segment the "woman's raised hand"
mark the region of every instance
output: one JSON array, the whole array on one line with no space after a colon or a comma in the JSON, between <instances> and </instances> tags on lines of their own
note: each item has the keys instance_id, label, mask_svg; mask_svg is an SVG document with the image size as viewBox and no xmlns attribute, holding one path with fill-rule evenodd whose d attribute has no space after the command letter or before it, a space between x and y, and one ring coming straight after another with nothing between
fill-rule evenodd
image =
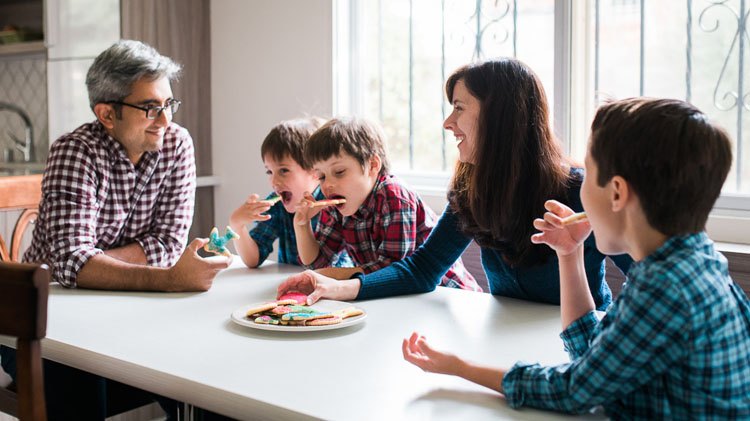
<instances>
[{"instance_id":1,"label":"woman's raised hand","mask_svg":"<svg viewBox=\"0 0 750 421\"><path fill-rule=\"evenodd\" d=\"M562 219L573 214L573 210L558 201L550 200L544 203L547 211L542 218L538 218L534 220L533 224L535 228L542 231L531 236L531 242L537 244L546 244L558 253L558 255L567 255L575 251L583 242L591 232L591 228L589 222L585 221L569 225L563 225Z\"/></svg>"}]
</instances>

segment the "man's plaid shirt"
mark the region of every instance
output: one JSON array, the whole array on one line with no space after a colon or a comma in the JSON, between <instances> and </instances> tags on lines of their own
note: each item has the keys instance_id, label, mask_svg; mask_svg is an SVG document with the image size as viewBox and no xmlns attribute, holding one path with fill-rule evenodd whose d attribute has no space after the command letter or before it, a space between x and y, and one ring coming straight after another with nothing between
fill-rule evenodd
<instances>
[{"instance_id":1,"label":"man's plaid shirt","mask_svg":"<svg viewBox=\"0 0 750 421\"><path fill-rule=\"evenodd\" d=\"M174 123L166 129L162 150L144 153L135 167L128 158L124 147L107 133L99 121L84 125L55 141L50 150L42 183L42 198L31 246L24 256L24 261L47 263L52 267L52 279L67 287L75 287L77 274L89 259L105 250L122 247L137 242L142 246L150 266L170 267L178 260L184 249L193 216L196 172L192 138L185 129Z\"/></svg>"},{"instance_id":2,"label":"man's plaid shirt","mask_svg":"<svg viewBox=\"0 0 750 421\"><path fill-rule=\"evenodd\" d=\"M591 312L571 324L561 335L572 362L554 367L518 363L503 377L503 389L511 407L528 406L567 412L583 412L601 404L612 419L661 420L713 419L728 420L750 420L750 301L729 276L726 258L714 250L714 245L704 232L694 235L673 237L651 255L631 266L625 287L601 321Z\"/></svg>"},{"instance_id":3,"label":"man's plaid shirt","mask_svg":"<svg viewBox=\"0 0 750 421\"><path fill-rule=\"evenodd\" d=\"M316 260L306 268L315 269L330 266L335 255L344 249L349 254L355 267L361 267L366 274L385 267L410 255L426 240L436 223L437 218L433 211L422 202L418 195L405 186L394 176L387 175L381 177L375 184L372 191L360 207L353 215L344 217L336 208L326 208L320 212L320 220L316 237L320 246L320 252ZM467 271L459 258L444 275L440 285L470 290L481 291L473 276Z\"/></svg>"}]
</instances>

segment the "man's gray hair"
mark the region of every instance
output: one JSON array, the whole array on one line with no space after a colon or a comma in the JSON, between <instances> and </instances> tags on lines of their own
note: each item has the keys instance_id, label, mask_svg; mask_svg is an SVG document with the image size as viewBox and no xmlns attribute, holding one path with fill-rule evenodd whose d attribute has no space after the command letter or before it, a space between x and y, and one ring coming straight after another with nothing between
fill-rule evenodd
<instances>
[{"instance_id":1,"label":"man's gray hair","mask_svg":"<svg viewBox=\"0 0 750 421\"><path fill-rule=\"evenodd\" d=\"M91 109L97 104L112 101L122 101L130 94L133 83L145 76L154 81L166 76L171 81L178 77L182 66L171 59L158 53L153 47L138 41L130 40L121 40L102 52L96 59L88 71L86 79Z\"/></svg>"}]
</instances>

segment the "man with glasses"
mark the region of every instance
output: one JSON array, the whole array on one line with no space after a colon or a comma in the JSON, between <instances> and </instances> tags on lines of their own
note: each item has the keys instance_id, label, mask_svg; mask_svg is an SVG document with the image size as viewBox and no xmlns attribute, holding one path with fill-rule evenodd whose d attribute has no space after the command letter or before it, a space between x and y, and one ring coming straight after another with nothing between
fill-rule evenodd
<instances>
[{"instance_id":1,"label":"man with glasses","mask_svg":"<svg viewBox=\"0 0 750 421\"><path fill-rule=\"evenodd\" d=\"M180 291L204 291L209 289L216 274L230 263L226 260L204 260L195 253L207 240L195 239L185 248L193 214L196 176L193 143L188 131L171 121L181 102L173 98L170 82L177 77L181 66L142 42L125 40L113 45L98 56L89 70L86 79L90 103L97 119L58 139L51 147L43 181L43 195L31 245L23 260L50 264L54 281L66 287L122 290Z\"/></svg>"},{"instance_id":2,"label":"man with glasses","mask_svg":"<svg viewBox=\"0 0 750 421\"><path fill-rule=\"evenodd\" d=\"M46 263L51 267L53 280L65 287L119 290L180 291L204 291L209 289L217 273L231 264L231 259L202 259L196 252L208 239L195 239L185 248L193 214L196 178L193 142L187 130L172 122L172 116L179 110L180 101L173 99L171 84L180 71L180 65L141 42L124 40L116 43L98 56L89 70L86 81L91 106L97 119L56 140L51 147L42 183L42 198L31 245L24 256L24 261ZM117 385L98 377L56 363L44 362L49 419L104 419L108 399ZM14 351L4 347L1 351L3 368L15 378Z\"/></svg>"}]
</instances>

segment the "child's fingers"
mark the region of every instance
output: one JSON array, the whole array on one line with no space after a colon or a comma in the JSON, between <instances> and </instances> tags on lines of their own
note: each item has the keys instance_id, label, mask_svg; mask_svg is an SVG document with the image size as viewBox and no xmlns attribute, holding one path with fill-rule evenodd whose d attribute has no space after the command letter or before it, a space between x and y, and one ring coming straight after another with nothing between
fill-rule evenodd
<instances>
[{"instance_id":1,"label":"child's fingers","mask_svg":"<svg viewBox=\"0 0 750 421\"><path fill-rule=\"evenodd\" d=\"M544 237L544 233L536 233L538 234L533 234L531 237L531 242L535 244L545 244Z\"/></svg>"},{"instance_id":2,"label":"child's fingers","mask_svg":"<svg viewBox=\"0 0 750 421\"><path fill-rule=\"evenodd\" d=\"M545 202L545 209L550 212L559 216L563 217L568 215L574 213L573 210L564 204L556 200L549 200Z\"/></svg>"},{"instance_id":3,"label":"child's fingers","mask_svg":"<svg viewBox=\"0 0 750 421\"><path fill-rule=\"evenodd\" d=\"M533 222L533 227L541 231L546 231L550 230L555 229L555 227L548 223L548 222L541 218L536 218Z\"/></svg>"},{"instance_id":4,"label":"child's fingers","mask_svg":"<svg viewBox=\"0 0 750 421\"><path fill-rule=\"evenodd\" d=\"M559 228L563 227L562 220L562 218L556 214L551 212L546 212L543 217L545 222L548 224L553 228Z\"/></svg>"},{"instance_id":5,"label":"child's fingers","mask_svg":"<svg viewBox=\"0 0 750 421\"><path fill-rule=\"evenodd\" d=\"M421 353L429 357L436 355L434 354L439 354L439 352L430 347L426 340L425 336L420 336L416 341L416 345L417 345Z\"/></svg>"}]
</instances>

